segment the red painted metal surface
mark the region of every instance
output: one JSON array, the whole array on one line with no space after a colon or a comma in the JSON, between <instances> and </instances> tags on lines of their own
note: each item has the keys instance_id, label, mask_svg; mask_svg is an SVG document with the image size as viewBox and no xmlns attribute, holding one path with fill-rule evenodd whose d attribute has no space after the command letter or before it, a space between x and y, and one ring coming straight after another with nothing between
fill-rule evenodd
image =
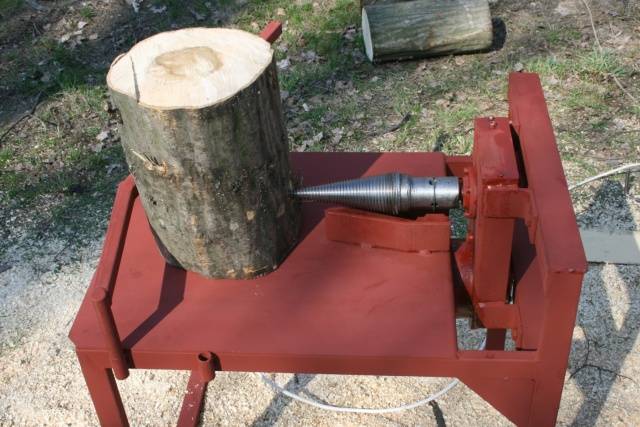
<instances>
[{"instance_id":1,"label":"red painted metal surface","mask_svg":"<svg viewBox=\"0 0 640 427\"><path fill-rule=\"evenodd\" d=\"M580 291L586 264L540 84L535 75L521 73L510 76L510 122L506 119L477 119L473 157L446 157L439 153L295 153L291 157L293 167L305 185L398 171L413 175L438 176L447 173L464 178L469 234L461 246L453 242L455 257L447 250L440 252L414 252L343 243L325 238L334 209L325 217L325 206L310 203L303 206L303 225L299 244L275 273L249 281L211 280L166 265L157 248L130 178L119 188L100 264L70 333L101 425L128 425L112 372L127 368L192 370L179 424L195 425L207 385L217 370L351 374L447 376L458 377L514 423L532 426L553 425L557 414ZM453 292L462 280L478 322L489 328L486 351L469 351L456 348L455 305L465 299ZM105 316L97 316L91 296L98 287L108 291L112 304L100 296L116 327L105 328ZM381 246L415 249L414 242L390 242L397 230L377 237ZM371 229L349 232L346 241L374 240ZM506 328L516 337L517 351L503 351ZM372 221L372 215L354 215L347 221ZM398 225L390 220L381 228Z\"/></svg>"},{"instance_id":2,"label":"red painted metal surface","mask_svg":"<svg viewBox=\"0 0 640 427\"><path fill-rule=\"evenodd\" d=\"M120 261L134 201L138 195L132 176L128 176L119 186L105 240L101 260L97 268L93 279L97 286L93 290L92 299L95 313L100 324L101 331L99 336L106 342L110 358L110 364L116 377L121 380L128 377L128 365L121 344L121 340L115 325L115 321L110 308L111 304L111 294Z\"/></svg>"},{"instance_id":3,"label":"red painted metal surface","mask_svg":"<svg viewBox=\"0 0 640 427\"><path fill-rule=\"evenodd\" d=\"M356 244L371 248L383 248L409 252L448 252L450 247L450 223L447 215L441 214L429 214L413 219L407 219L353 209L339 208L334 208L325 210L325 226L327 239L335 241Z\"/></svg>"},{"instance_id":4,"label":"red painted metal surface","mask_svg":"<svg viewBox=\"0 0 640 427\"><path fill-rule=\"evenodd\" d=\"M108 358L96 358L96 354L77 351L77 357L89 391L99 421L102 426L129 426L128 421L112 370ZM100 353L101 356L106 353Z\"/></svg>"},{"instance_id":5,"label":"red painted metal surface","mask_svg":"<svg viewBox=\"0 0 640 427\"><path fill-rule=\"evenodd\" d=\"M470 236L473 240L474 247L473 270L473 283L470 290L472 300L482 302L504 302L507 298L507 291L509 276L509 269L514 222L512 218L498 218L487 216L485 212L489 200L485 195L495 187L515 189L518 184L519 176L509 124L507 119L500 118L492 120L481 118L475 120L475 128L473 154L473 167L470 172L475 174L476 187L475 216L471 217L473 232Z\"/></svg>"},{"instance_id":6,"label":"red painted metal surface","mask_svg":"<svg viewBox=\"0 0 640 427\"><path fill-rule=\"evenodd\" d=\"M120 336L117 330L114 317L110 307L111 302L107 290L103 287L98 286L93 291L92 300L97 318L101 328L102 336L106 344L113 371L116 378L122 380L127 378L129 374L126 360L122 349Z\"/></svg>"},{"instance_id":7,"label":"red painted metal surface","mask_svg":"<svg viewBox=\"0 0 640 427\"><path fill-rule=\"evenodd\" d=\"M211 381L215 378L214 355L209 351L197 354L197 370L192 370L187 387L177 424L178 427L196 427L199 423L200 417L208 384Z\"/></svg>"},{"instance_id":8,"label":"red painted metal surface","mask_svg":"<svg viewBox=\"0 0 640 427\"><path fill-rule=\"evenodd\" d=\"M340 358L355 356L380 357L451 357L455 355L456 341L449 252L424 254L378 249L367 250L360 247L327 240L325 236L324 206L310 203L303 206L303 234L296 248L274 273L249 281L207 279L199 275L167 266L153 242L153 237L141 204L136 199L115 285L111 307L123 345L129 351L163 351L187 352L214 351L222 369L245 362L255 355L279 355L310 360L306 371L313 372L313 360L324 354ZM421 170L430 175L444 168L443 155L387 154L382 155L321 153L314 155L292 155L293 168L310 181L325 182L329 179L328 169L333 169L332 175L348 179L394 171L407 172ZM71 334L79 348L94 349L104 347L104 337L93 333L99 322L94 312L84 304L78 316L86 327ZM403 331L402 337L392 332L398 329ZM353 164L362 164L360 174ZM426 301L431 310L423 310ZM211 325L235 325L220 328Z\"/></svg>"},{"instance_id":9,"label":"red painted metal surface","mask_svg":"<svg viewBox=\"0 0 640 427\"><path fill-rule=\"evenodd\" d=\"M277 21L271 21L261 32L259 36L269 43L274 43L278 39L282 33L282 26L281 22Z\"/></svg>"},{"instance_id":10,"label":"red painted metal surface","mask_svg":"<svg viewBox=\"0 0 640 427\"><path fill-rule=\"evenodd\" d=\"M193 427L198 426L208 383L207 381L202 381L201 374L196 371L192 371L189 380L177 424L178 427Z\"/></svg>"}]
</instances>

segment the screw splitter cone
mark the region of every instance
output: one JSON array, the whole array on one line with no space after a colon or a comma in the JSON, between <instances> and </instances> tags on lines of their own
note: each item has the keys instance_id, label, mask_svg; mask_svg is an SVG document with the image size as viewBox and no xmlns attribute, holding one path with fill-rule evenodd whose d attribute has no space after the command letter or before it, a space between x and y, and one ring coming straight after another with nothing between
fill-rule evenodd
<instances>
[{"instance_id":1,"label":"screw splitter cone","mask_svg":"<svg viewBox=\"0 0 640 427\"><path fill-rule=\"evenodd\" d=\"M366 210L394 215L412 211L438 211L451 209L458 205L460 191L459 180L455 177L415 177L399 173L388 174L338 182L298 189L294 192L294 196L300 199L340 205Z\"/></svg>"}]
</instances>

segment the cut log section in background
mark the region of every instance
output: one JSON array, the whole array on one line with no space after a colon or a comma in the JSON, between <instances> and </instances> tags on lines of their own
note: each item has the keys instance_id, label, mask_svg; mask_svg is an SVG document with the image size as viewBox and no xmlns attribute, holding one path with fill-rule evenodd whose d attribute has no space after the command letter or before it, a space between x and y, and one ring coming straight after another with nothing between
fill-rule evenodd
<instances>
[{"instance_id":1,"label":"cut log section in background","mask_svg":"<svg viewBox=\"0 0 640 427\"><path fill-rule=\"evenodd\" d=\"M362 0L362 28L366 54L369 59L374 62L479 51L489 49L493 40L492 24L488 0L415 0L411 1L401 0Z\"/></svg>"},{"instance_id":2,"label":"cut log section in background","mask_svg":"<svg viewBox=\"0 0 640 427\"><path fill-rule=\"evenodd\" d=\"M251 278L273 271L293 247L299 229L299 209L289 195L292 185L288 156L288 143L283 118L277 74L271 46L259 37L239 30L190 28L156 35L139 43L114 61L107 77L108 87L123 119L122 142L126 158L134 178L147 216L168 261L209 277Z\"/></svg>"}]
</instances>

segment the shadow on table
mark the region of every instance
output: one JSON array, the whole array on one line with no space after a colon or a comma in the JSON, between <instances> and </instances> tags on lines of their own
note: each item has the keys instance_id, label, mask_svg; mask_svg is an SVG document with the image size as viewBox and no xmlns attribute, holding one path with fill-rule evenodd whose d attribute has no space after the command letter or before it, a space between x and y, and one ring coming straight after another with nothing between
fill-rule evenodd
<instances>
[{"instance_id":1,"label":"shadow on table","mask_svg":"<svg viewBox=\"0 0 640 427\"><path fill-rule=\"evenodd\" d=\"M176 307L181 303L184 297L186 278L187 273L185 270L165 264L160 297L157 309L123 340L123 348L130 349L137 343Z\"/></svg>"}]
</instances>

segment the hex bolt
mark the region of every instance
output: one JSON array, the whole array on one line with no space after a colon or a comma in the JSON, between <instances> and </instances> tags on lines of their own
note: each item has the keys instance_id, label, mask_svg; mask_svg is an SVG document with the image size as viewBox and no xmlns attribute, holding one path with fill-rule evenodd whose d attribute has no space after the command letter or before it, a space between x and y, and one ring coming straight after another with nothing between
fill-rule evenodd
<instances>
[{"instance_id":1,"label":"hex bolt","mask_svg":"<svg viewBox=\"0 0 640 427\"><path fill-rule=\"evenodd\" d=\"M497 124L494 116L490 116L488 117L489 121L489 127L493 129L494 128L496 128Z\"/></svg>"}]
</instances>

